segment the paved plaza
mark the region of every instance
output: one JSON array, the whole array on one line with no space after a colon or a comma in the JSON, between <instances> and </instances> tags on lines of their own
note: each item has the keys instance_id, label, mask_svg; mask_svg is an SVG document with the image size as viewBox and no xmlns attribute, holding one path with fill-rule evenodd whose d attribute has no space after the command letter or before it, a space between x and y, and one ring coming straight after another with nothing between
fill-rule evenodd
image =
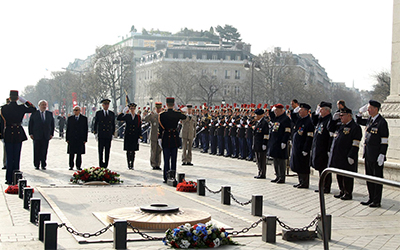
<instances>
[{"instance_id":1,"label":"paved plaza","mask_svg":"<svg viewBox=\"0 0 400 250\"><path fill-rule=\"evenodd\" d=\"M83 233L93 233L105 227L104 221L98 216L116 208L142 206L157 202L166 203L184 208L198 209L210 213L214 221L238 231L249 226L260 218L251 215L251 205L242 206L232 201L230 206L221 204L221 195L206 192L206 196L199 196L195 193L177 192L174 188L162 183L162 171L155 171L150 167L149 158L150 149L149 144L141 144L135 160L135 170L128 170L122 140L116 138L112 144L109 168L121 174L124 183L111 186L86 186L69 184L69 180L74 172L69 170L66 142L56 137L50 141L47 170L35 170L33 164L32 140L24 141L22 149L21 169L30 186L35 188L34 198L41 198L41 212L51 212L53 221L64 223ZM230 185L232 194L240 201L247 202L253 194L263 194L263 210L265 215L275 215L282 221L292 227L303 227L310 223L320 211L318 194L313 191L317 188L318 178L316 174L312 175L310 189L296 189L292 187L297 181L297 176L289 176L284 184L274 184L269 181L275 177L272 165L268 165L267 180L253 178L257 171L255 163L241 160L202 154L196 148L193 153L193 166L180 166L180 151L178 155L178 172L186 173L186 180L206 179L206 185L212 190L219 190L222 185ZM390 187L384 187L382 208L371 208L360 205L360 201L368 200L365 182L355 180L355 189L352 200L344 201L334 198L332 194L325 194L327 213L332 215L332 238L329 249L400 249L400 191ZM0 213L0 249L44 249L43 243L38 240L38 227L29 222L29 211L23 208L22 200L16 195L5 194L4 170L2 170ZM233 239L241 244L237 246L226 246L221 249L323 249L323 244L321 240L301 242L285 242L279 234L275 245L261 241L261 224L247 233L250 237L237 237ZM113 234L109 231L98 237L92 237L88 239L78 238L82 244L62 227L58 232L58 249L113 249L112 238ZM140 235L129 233L128 249L169 249L160 241L142 241ZM86 145L86 153L83 157L83 168L98 165L97 144L92 134L89 134L89 141ZM335 176L332 188L333 194L338 192ZM162 237L161 233L149 232L151 236ZM281 233L282 228L277 225L277 234Z\"/></svg>"}]
</instances>

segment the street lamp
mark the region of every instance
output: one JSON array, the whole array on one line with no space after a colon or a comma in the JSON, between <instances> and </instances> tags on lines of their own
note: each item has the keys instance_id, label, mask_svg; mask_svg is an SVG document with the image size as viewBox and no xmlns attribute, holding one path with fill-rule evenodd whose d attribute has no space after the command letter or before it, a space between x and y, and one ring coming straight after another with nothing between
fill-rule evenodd
<instances>
[{"instance_id":1,"label":"street lamp","mask_svg":"<svg viewBox=\"0 0 400 250\"><path fill-rule=\"evenodd\" d=\"M254 69L255 69L260 72L261 68L258 62L256 61L251 61L253 60L246 62L244 65L245 70L250 70L251 68L251 98L250 103L253 103L253 94L254 76Z\"/></svg>"},{"instance_id":2,"label":"street lamp","mask_svg":"<svg viewBox=\"0 0 400 250\"><path fill-rule=\"evenodd\" d=\"M149 100L150 100L150 110L152 110L152 108L153 98L151 96Z\"/></svg>"}]
</instances>

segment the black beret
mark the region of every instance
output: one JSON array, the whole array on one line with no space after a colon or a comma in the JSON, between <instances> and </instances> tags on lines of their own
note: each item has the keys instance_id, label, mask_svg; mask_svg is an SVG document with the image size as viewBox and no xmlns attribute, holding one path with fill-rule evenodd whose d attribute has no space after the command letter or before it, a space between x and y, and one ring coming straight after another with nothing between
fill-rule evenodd
<instances>
[{"instance_id":1,"label":"black beret","mask_svg":"<svg viewBox=\"0 0 400 250\"><path fill-rule=\"evenodd\" d=\"M264 114L264 110L262 109L256 109L255 112L256 115L263 115Z\"/></svg>"},{"instance_id":2,"label":"black beret","mask_svg":"<svg viewBox=\"0 0 400 250\"><path fill-rule=\"evenodd\" d=\"M375 107L379 109L381 107L381 103L379 103L379 102L374 100L370 100L369 103L370 105Z\"/></svg>"},{"instance_id":3,"label":"black beret","mask_svg":"<svg viewBox=\"0 0 400 250\"><path fill-rule=\"evenodd\" d=\"M108 104L112 101L108 99L104 99L99 102L102 103Z\"/></svg>"},{"instance_id":4,"label":"black beret","mask_svg":"<svg viewBox=\"0 0 400 250\"><path fill-rule=\"evenodd\" d=\"M332 104L331 103L322 101L319 106L322 108L323 107L325 107L332 108Z\"/></svg>"},{"instance_id":5,"label":"black beret","mask_svg":"<svg viewBox=\"0 0 400 250\"><path fill-rule=\"evenodd\" d=\"M339 111L341 112L339 113L343 113L352 114L352 110L346 107L345 107Z\"/></svg>"},{"instance_id":6,"label":"black beret","mask_svg":"<svg viewBox=\"0 0 400 250\"><path fill-rule=\"evenodd\" d=\"M300 108L304 108L310 110L311 108L311 106L305 103L300 103Z\"/></svg>"}]
</instances>

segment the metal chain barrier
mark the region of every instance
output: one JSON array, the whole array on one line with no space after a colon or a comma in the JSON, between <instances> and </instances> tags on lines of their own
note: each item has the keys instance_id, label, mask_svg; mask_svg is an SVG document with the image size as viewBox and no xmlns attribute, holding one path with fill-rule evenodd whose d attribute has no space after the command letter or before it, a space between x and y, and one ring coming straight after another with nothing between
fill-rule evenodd
<instances>
[{"instance_id":1,"label":"metal chain barrier","mask_svg":"<svg viewBox=\"0 0 400 250\"><path fill-rule=\"evenodd\" d=\"M252 199L251 199L248 201L243 203L237 200L230 191L227 192L231 195L230 196L234 201L242 206L248 205L248 204L252 203Z\"/></svg>"},{"instance_id":2,"label":"metal chain barrier","mask_svg":"<svg viewBox=\"0 0 400 250\"><path fill-rule=\"evenodd\" d=\"M216 194L220 193L222 191L222 187L217 191L210 190L205 184L205 189L211 193Z\"/></svg>"},{"instance_id":3,"label":"metal chain barrier","mask_svg":"<svg viewBox=\"0 0 400 250\"><path fill-rule=\"evenodd\" d=\"M307 231L310 227L314 226L316 222L320 219L320 215L317 215L315 219L314 220L310 222L310 224L304 227L300 228L293 228L289 226L280 220L279 219L279 218L276 219L279 224L281 227L290 231L297 231L295 232Z\"/></svg>"},{"instance_id":4,"label":"metal chain barrier","mask_svg":"<svg viewBox=\"0 0 400 250\"><path fill-rule=\"evenodd\" d=\"M260 218L259 220L255 222L251 225L249 226L251 227L246 227L239 231L236 231L228 232L228 235L232 235L235 236L242 233L246 233L251 229L256 228L263 220L264 222L264 218Z\"/></svg>"},{"instance_id":5,"label":"metal chain barrier","mask_svg":"<svg viewBox=\"0 0 400 250\"><path fill-rule=\"evenodd\" d=\"M137 228L132 226L128 221L127 223L128 227L130 227L133 231L134 233L138 234L143 238L150 241L162 240L165 238L163 237L154 237L142 232Z\"/></svg>"},{"instance_id":6,"label":"metal chain barrier","mask_svg":"<svg viewBox=\"0 0 400 250\"><path fill-rule=\"evenodd\" d=\"M58 225L59 228L65 227L68 232L74 235L79 236L85 238L89 238L95 236L99 236L109 230L114 224L110 224L104 228L98 231L97 232L92 234L88 233L80 233L75 230L72 228L68 226L64 223Z\"/></svg>"}]
</instances>

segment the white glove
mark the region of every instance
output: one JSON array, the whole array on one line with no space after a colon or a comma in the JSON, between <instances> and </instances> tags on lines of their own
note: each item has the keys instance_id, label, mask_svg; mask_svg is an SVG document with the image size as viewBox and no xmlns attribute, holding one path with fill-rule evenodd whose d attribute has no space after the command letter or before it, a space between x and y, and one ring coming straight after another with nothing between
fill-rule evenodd
<instances>
[{"instance_id":1,"label":"white glove","mask_svg":"<svg viewBox=\"0 0 400 250\"><path fill-rule=\"evenodd\" d=\"M173 108L176 110L179 110L179 108L177 104L175 103Z\"/></svg>"},{"instance_id":2,"label":"white glove","mask_svg":"<svg viewBox=\"0 0 400 250\"><path fill-rule=\"evenodd\" d=\"M209 127L213 126L211 125L213 124L209 123Z\"/></svg>"},{"instance_id":3,"label":"white glove","mask_svg":"<svg viewBox=\"0 0 400 250\"><path fill-rule=\"evenodd\" d=\"M351 165L355 164L354 163L354 159L353 159L349 157L348 158L348 163Z\"/></svg>"},{"instance_id":4,"label":"white glove","mask_svg":"<svg viewBox=\"0 0 400 250\"><path fill-rule=\"evenodd\" d=\"M248 125L245 125L246 130L248 127Z\"/></svg>"},{"instance_id":5,"label":"white glove","mask_svg":"<svg viewBox=\"0 0 400 250\"><path fill-rule=\"evenodd\" d=\"M240 120L240 124L243 124L243 120Z\"/></svg>"},{"instance_id":6,"label":"white glove","mask_svg":"<svg viewBox=\"0 0 400 250\"><path fill-rule=\"evenodd\" d=\"M235 119L232 119L232 123L236 122L235 121Z\"/></svg>"},{"instance_id":7,"label":"white glove","mask_svg":"<svg viewBox=\"0 0 400 250\"><path fill-rule=\"evenodd\" d=\"M330 152L327 152L328 158L330 158Z\"/></svg>"},{"instance_id":8,"label":"white glove","mask_svg":"<svg viewBox=\"0 0 400 250\"><path fill-rule=\"evenodd\" d=\"M307 152L303 151L302 150L302 154L303 156L307 156L309 154Z\"/></svg>"},{"instance_id":9,"label":"white glove","mask_svg":"<svg viewBox=\"0 0 400 250\"><path fill-rule=\"evenodd\" d=\"M19 95L19 99L22 103L26 103L27 101L27 100L20 96Z\"/></svg>"},{"instance_id":10,"label":"white glove","mask_svg":"<svg viewBox=\"0 0 400 250\"><path fill-rule=\"evenodd\" d=\"M338 112L334 113L334 114L332 118L332 120L338 120L340 118L340 114L341 113Z\"/></svg>"},{"instance_id":11,"label":"white glove","mask_svg":"<svg viewBox=\"0 0 400 250\"><path fill-rule=\"evenodd\" d=\"M300 109L300 106L296 107L293 111L293 113L298 113Z\"/></svg>"},{"instance_id":12,"label":"white glove","mask_svg":"<svg viewBox=\"0 0 400 250\"><path fill-rule=\"evenodd\" d=\"M320 114L321 107L318 105L315 112L317 116L318 115Z\"/></svg>"},{"instance_id":13,"label":"white glove","mask_svg":"<svg viewBox=\"0 0 400 250\"><path fill-rule=\"evenodd\" d=\"M266 150L267 148L267 146L266 145L262 145L262 150Z\"/></svg>"},{"instance_id":14,"label":"white glove","mask_svg":"<svg viewBox=\"0 0 400 250\"><path fill-rule=\"evenodd\" d=\"M138 139L138 144L140 144L140 139Z\"/></svg>"},{"instance_id":15,"label":"white glove","mask_svg":"<svg viewBox=\"0 0 400 250\"><path fill-rule=\"evenodd\" d=\"M232 126L232 123L229 123L229 126Z\"/></svg>"},{"instance_id":16,"label":"white glove","mask_svg":"<svg viewBox=\"0 0 400 250\"><path fill-rule=\"evenodd\" d=\"M125 112L126 114L129 109L129 107L125 107L122 112L123 113L125 114Z\"/></svg>"},{"instance_id":17,"label":"white glove","mask_svg":"<svg viewBox=\"0 0 400 250\"><path fill-rule=\"evenodd\" d=\"M162 139L158 139L158 144L162 150Z\"/></svg>"},{"instance_id":18,"label":"white glove","mask_svg":"<svg viewBox=\"0 0 400 250\"><path fill-rule=\"evenodd\" d=\"M187 107L183 107L181 110L181 111L186 113L187 111Z\"/></svg>"},{"instance_id":19,"label":"white glove","mask_svg":"<svg viewBox=\"0 0 400 250\"><path fill-rule=\"evenodd\" d=\"M250 120L247 120L247 124L249 125L250 124Z\"/></svg>"},{"instance_id":20,"label":"white glove","mask_svg":"<svg viewBox=\"0 0 400 250\"><path fill-rule=\"evenodd\" d=\"M367 111L368 109L368 104L366 104L359 109L359 113L363 113Z\"/></svg>"},{"instance_id":21,"label":"white glove","mask_svg":"<svg viewBox=\"0 0 400 250\"><path fill-rule=\"evenodd\" d=\"M281 149L285 149L286 148L286 144L285 143L281 143Z\"/></svg>"},{"instance_id":22,"label":"white glove","mask_svg":"<svg viewBox=\"0 0 400 250\"><path fill-rule=\"evenodd\" d=\"M379 166L382 166L384 162L385 155L381 154L379 154L377 161Z\"/></svg>"},{"instance_id":23,"label":"white glove","mask_svg":"<svg viewBox=\"0 0 400 250\"><path fill-rule=\"evenodd\" d=\"M196 130L199 129L199 126L196 126Z\"/></svg>"},{"instance_id":24,"label":"white glove","mask_svg":"<svg viewBox=\"0 0 400 250\"><path fill-rule=\"evenodd\" d=\"M271 110L273 113L276 108L275 105L274 108L273 106Z\"/></svg>"},{"instance_id":25,"label":"white glove","mask_svg":"<svg viewBox=\"0 0 400 250\"><path fill-rule=\"evenodd\" d=\"M241 126L242 125L237 125L237 128L240 128Z\"/></svg>"}]
</instances>

